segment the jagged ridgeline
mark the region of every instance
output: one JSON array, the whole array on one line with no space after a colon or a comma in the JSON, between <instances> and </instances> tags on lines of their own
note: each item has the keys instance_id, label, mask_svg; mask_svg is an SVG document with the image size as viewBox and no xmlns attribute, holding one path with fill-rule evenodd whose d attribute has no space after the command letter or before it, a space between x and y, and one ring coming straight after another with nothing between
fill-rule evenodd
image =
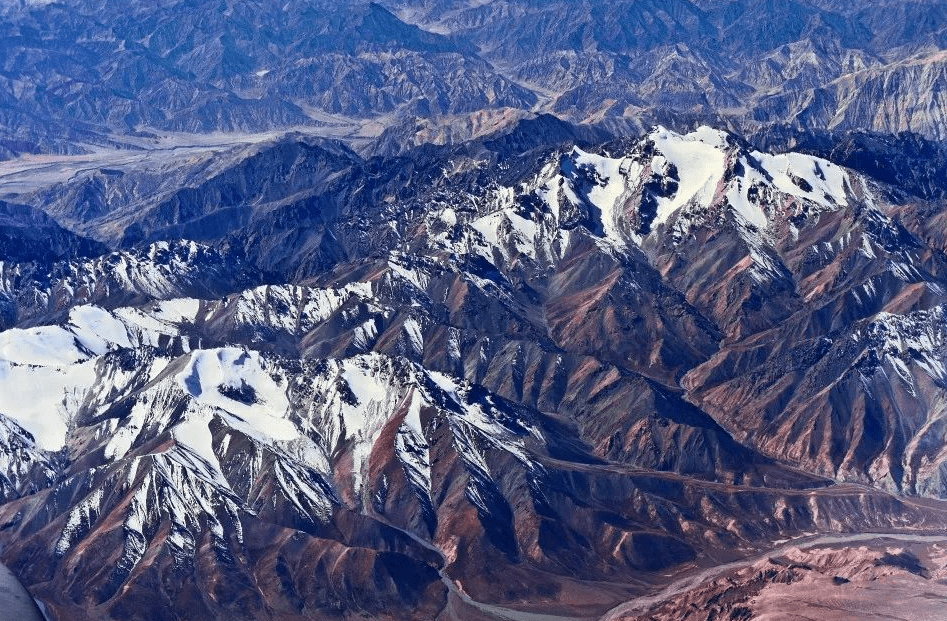
<instances>
[{"instance_id":1,"label":"jagged ridgeline","mask_svg":"<svg viewBox=\"0 0 947 621\"><path fill-rule=\"evenodd\" d=\"M474 142L412 149L400 156L359 154L339 142L300 135L150 158L136 156L16 185L0 211L0 544L0 556L55 619L591 619L696 567L710 567L812 532L944 529L944 405L947 401L944 210L936 201L937 167L899 175L926 143L920 137L885 140L873 134L793 136L806 152L767 152L732 134L705 126L682 134L660 126L638 137L609 140L594 130L541 115ZM865 144L884 144L885 165L858 155Z\"/></svg>"}]
</instances>

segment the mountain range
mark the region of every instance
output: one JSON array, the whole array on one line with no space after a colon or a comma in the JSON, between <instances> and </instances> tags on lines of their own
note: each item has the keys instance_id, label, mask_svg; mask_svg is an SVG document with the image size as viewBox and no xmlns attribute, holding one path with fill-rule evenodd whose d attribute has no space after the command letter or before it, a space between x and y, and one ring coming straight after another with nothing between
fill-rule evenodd
<instances>
[{"instance_id":1,"label":"mountain range","mask_svg":"<svg viewBox=\"0 0 947 621\"><path fill-rule=\"evenodd\" d=\"M657 619L784 619L788 607L815 618L919 618L943 607L947 489L947 152L942 92L947 3L711 0L570 0L211 1L17 0L0 5L0 558L49 620L370 619L461 621L555 621Z\"/></svg>"},{"instance_id":2,"label":"mountain range","mask_svg":"<svg viewBox=\"0 0 947 621\"><path fill-rule=\"evenodd\" d=\"M539 117L483 139L457 145L419 147L402 156L362 156L338 142L298 135L184 160L89 169L7 200L3 247L0 411L3 415L2 559L56 619L325 618L363 613L375 618L591 619L691 568L710 567L807 533L943 529L945 367L945 250L938 204L918 181L915 192L811 154L761 152L733 134L705 127L684 135L659 126L641 137L590 143L596 136L551 117ZM57 244L25 243L24 229Z\"/></svg>"},{"instance_id":3,"label":"mountain range","mask_svg":"<svg viewBox=\"0 0 947 621\"><path fill-rule=\"evenodd\" d=\"M871 2L722 0L623 0L607 5L577 0L537 3L525 0L342 2L295 0L280 4L251 0L180 0L159 4L109 0L15 1L0 6L2 65L0 69L0 154L10 157L24 153L74 153L109 147L144 148L169 140L185 145L198 133L239 134L296 129L323 136L342 138L360 150L395 153L426 142L457 143L510 126L531 112L545 112L621 134L637 133L658 122L683 131L705 122L750 137L788 129L912 132L933 140L947 139L944 104L946 3L940 0Z\"/></svg>"}]
</instances>

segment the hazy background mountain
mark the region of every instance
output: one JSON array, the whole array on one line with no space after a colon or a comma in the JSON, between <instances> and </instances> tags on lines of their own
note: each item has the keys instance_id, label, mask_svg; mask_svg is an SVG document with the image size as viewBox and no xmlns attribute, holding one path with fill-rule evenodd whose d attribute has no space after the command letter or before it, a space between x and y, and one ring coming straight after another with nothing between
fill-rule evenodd
<instances>
[{"instance_id":1,"label":"hazy background mountain","mask_svg":"<svg viewBox=\"0 0 947 621\"><path fill-rule=\"evenodd\" d=\"M393 129L383 147L390 151L423 142L461 141L515 121L528 111L549 111L572 121L629 130L660 122L685 127L697 119L751 133L775 124L807 129L861 129L887 133L910 131L938 140L946 137L944 90L947 5L943 2L794 2L650 0L542 2L499 0L488 2L330 2L178 1L159 4L108 0L69 0L39 3L7 2L1 11L0 147L7 156L24 152L75 152L96 145L144 145L173 133L254 132L300 128L323 135L343 136L362 148L387 127Z\"/></svg>"}]
</instances>

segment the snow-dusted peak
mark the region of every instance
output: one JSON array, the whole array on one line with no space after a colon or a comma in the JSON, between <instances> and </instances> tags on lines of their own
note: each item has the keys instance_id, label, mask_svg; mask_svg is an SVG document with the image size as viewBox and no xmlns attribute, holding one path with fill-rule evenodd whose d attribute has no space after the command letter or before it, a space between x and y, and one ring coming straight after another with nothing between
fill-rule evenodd
<instances>
[{"instance_id":1,"label":"snow-dusted peak","mask_svg":"<svg viewBox=\"0 0 947 621\"><path fill-rule=\"evenodd\" d=\"M109 283L114 287L121 287L130 292L136 292L160 299L178 294L182 288L201 278L201 271L213 271L223 264L223 258L219 252L209 247L192 241L183 240L175 242L160 241L140 249L115 252L91 261L73 262L63 276L63 285L73 289L94 289L98 283Z\"/></svg>"},{"instance_id":2,"label":"snow-dusted peak","mask_svg":"<svg viewBox=\"0 0 947 621\"><path fill-rule=\"evenodd\" d=\"M660 126L635 142L612 144L596 151L574 147L550 160L537 174L516 187L491 188L484 197L471 200L476 210L450 210L447 220L439 211L431 224L438 231L448 226L449 233L440 233L433 241L457 253L477 254L499 267L513 265L522 258L541 264L553 263L562 257L577 229L583 229L606 251L623 253L635 246L650 249L662 244L681 245L702 228L731 228L742 238L753 260L746 265L757 282L785 274L776 250L785 238L797 239L800 228L823 212L842 209L859 200L871 201L866 183L842 167L816 157L798 153L770 154L752 150L727 132L704 126L683 135Z\"/></svg>"},{"instance_id":3,"label":"snow-dusted peak","mask_svg":"<svg viewBox=\"0 0 947 621\"><path fill-rule=\"evenodd\" d=\"M0 361L8 364L41 367L61 367L84 361L118 347L130 347L127 328L109 312L94 306L79 306L72 309L67 323L63 326L47 326L24 329L11 329L0 333Z\"/></svg>"},{"instance_id":4,"label":"snow-dusted peak","mask_svg":"<svg viewBox=\"0 0 947 621\"><path fill-rule=\"evenodd\" d=\"M278 370L267 365L258 352L231 347L212 350L193 351L184 370L175 377L179 385L197 403L219 409L235 416L241 421L277 439L290 440L298 436L298 431L285 419L289 405L286 395L286 381L279 376Z\"/></svg>"},{"instance_id":5,"label":"snow-dusted peak","mask_svg":"<svg viewBox=\"0 0 947 621\"><path fill-rule=\"evenodd\" d=\"M231 303L233 307L233 320L235 324L250 327L263 327L280 330L296 335L308 332L331 316L351 299L366 300L372 299L371 285L367 283L350 283L338 289L327 289L290 285L269 285L257 287L240 293Z\"/></svg>"},{"instance_id":6,"label":"snow-dusted peak","mask_svg":"<svg viewBox=\"0 0 947 621\"><path fill-rule=\"evenodd\" d=\"M127 327L112 314L98 307L83 306L72 308L66 325L8 330L0 333L0 413L7 415L32 434L42 449L53 451L63 448L71 420L85 401L98 376L97 360L106 353L131 346Z\"/></svg>"},{"instance_id":7,"label":"snow-dusted peak","mask_svg":"<svg viewBox=\"0 0 947 621\"><path fill-rule=\"evenodd\" d=\"M110 350L121 348L128 348L132 346L126 325L111 313L97 306L88 305L72 308L66 329L74 334L76 342L87 352L92 355L101 355Z\"/></svg>"},{"instance_id":8,"label":"snow-dusted peak","mask_svg":"<svg viewBox=\"0 0 947 621\"><path fill-rule=\"evenodd\" d=\"M667 222L670 216L689 203L695 203L701 206L708 206L713 202L727 167L728 134L705 126L692 133L683 135L661 128L649 134L648 139L654 143L657 154L650 162L650 173L678 179L677 188L670 196L655 196L657 203L655 216L650 225L649 230Z\"/></svg>"},{"instance_id":9,"label":"snow-dusted peak","mask_svg":"<svg viewBox=\"0 0 947 621\"><path fill-rule=\"evenodd\" d=\"M643 238L667 223L683 206L691 204L706 208L715 202L728 165L729 136L724 132L705 127L684 136L659 126L638 143L630 153L614 156L590 153L575 147L564 161L558 176L543 186L547 197L549 188L558 186L564 189L564 197L574 204L585 202L599 213L603 236L613 244L620 247L629 241L640 244ZM555 211L562 213L562 205L556 205Z\"/></svg>"},{"instance_id":10,"label":"snow-dusted peak","mask_svg":"<svg viewBox=\"0 0 947 621\"><path fill-rule=\"evenodd\" d=\"M916 365L926 373L931 379L942 386L947 387L947 315L943 305L932 309L913 312L905 315L886 313L880 313L863 329L855 333L853 337L859 344L874 352L883 360L889 363L902 380L913 389L914 382L910 369L910 365Z\"/></svg>"},{"instance_id":11,"label":"snow-dusted peak","mask_svg":"<svg viewBox=\"0 0 947 621\"><path fill-rule=\"evenodd\" d=\"M816 204L826 209L831 209L848 205L851 182L848 171L833 163L818 157L799 153L771 154L753 151L751 155L760 163L763 179L753 179L761 183L768 182L782 193Z\"/></svg>"},{"instance_id":12,"label":"snow-dusted peak","mask_svg":"<svg viewBox=\"0 0 947 621\"><path fill-rule=\"evenodd\" d=\"M95 390L112 397L121 393L134 373L116 370L103 362L108 356L148 349L159 353L155 366L144 369L145 376L153 380L172 359L200 347L200 337L191 337L196 323L214 320L228 322L233 328L278 329L297 336L317 326L352 296L367 299L370 295L370 285L357 282L337 290L292 286L255 288L233 297L229 302L196 300L186 297L109 310L93 305L74 306L64 324L0 331L0 413L9 416L35 437L40 448L56 452L66 444L68 431L76 416L89 406L89 400ZM283 420L288 407L285 385L274 384L277 375L257 353L230 348L193 352L179 374L180 389L199 405L219 409L231 417L234 426L263 429L274 438L287 440L299 435L297 430ZM117 455L127 450L124 438L110 451Z\"/></svg>"},{"instance_id":13,"label":"snow-dusted peak","mask_svg":"<svg viewBox=\"0 0 947 621\"><path fill-rule=\"evenodd\" d=\"M713 148L717 150L725 150L732 141L732 137L728 132L704 125L687 134L680 134L668 129L662 125L658 125L649 132L648 137L663 151L662 147L671 144L675 144L675 149L701 148L695 145L699 143ZM689 143L691 147L681 146Z\"/></svg>"},{"instance_id":14,"label":"snow-dusted peak","mask_svg":"<svg viewBox=\"0 0 947 621\"><path fill-rule=\"evenodd\" d=\"M37 272L34 266L0 262L0 294L8 300L10 318L5 325L39 323L59 318L63 308L93 304L110 308L153 301L189 297L217 299L260 282L259 274L239 257L199 243L184 240L172 242L157 242L148 246L118 251L89 259L75 259L56 263L48 273Z\"/></svg>"},{"instance_id":15,"label":"snow-dusted peak","mask_svg":"<svg viewBox=\"0 0 947 621\"><path fill-rule=\"evenodd\" d=\"M662 127L656 128L624 155L616 156L591 154L575 148L565 162L562 170L571 191L562 193L570 200L584 200L600 212L604 237L615 243L643 243L645 239L669 231L674 241L684 240L694 227L728 221L754 232L767 232L777 220L789 217L796 207L809 215L848 206L851 183L848 171L823 159L798 153L770 154L745 149L729 133L704 126L682 135ZM572 166L590 174L575 174Z\"/></svg>"}]
</instances>

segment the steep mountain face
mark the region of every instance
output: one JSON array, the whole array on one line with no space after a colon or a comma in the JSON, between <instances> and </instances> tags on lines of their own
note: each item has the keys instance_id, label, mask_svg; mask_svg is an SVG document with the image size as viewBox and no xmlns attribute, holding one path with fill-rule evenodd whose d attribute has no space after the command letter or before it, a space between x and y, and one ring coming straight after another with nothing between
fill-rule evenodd
<instances>
[{"instance_id":1,"label":"steep mountain face","mask_svg":"<svg viewBox=\"0 0 947 621\"><path fill-rule=\"evenodd\" d=\"M880 484L893 489L941 495L939 405L943 397L942 350L943 251L909 232L886 214L873 183L824 160L795 154L773 155L752 151L721 133L704 130L682 137L661 129L633 145L618 145L598 154L573 149L509 197L506 208L471 221L478 234L465 252L478 252L502 271L527 271L530 260L552 263L557 272L546 284L545 320L549 335L564 349L578 352L593 342L601 357L669 384L686 371L682 384L692 399L744 442L828 476ZM633 282L623 284L620 273L601 269L590 279L574 253L588 242L637 266ZM663 286L683 298L645 302L638 291L659 292ZM718 350L701 364L701 329ZM478 240L498 240L501 250L476 251ZM651 307L637 318L627 317L629 310ZM661 276L647 285L649 268ZM648 324L660 317L660 331ZM608 338L608 327L623 338ZM677 319L665 319L665 308Z\"/></svg>"},{"instance_id":2,"label":"steep mountain face","mask_svg":"<svg viewBox=\"0 0 947 621\"><path fill-rule=\"evenodd\" d=\"M1 247L6 329L0 333L0 556L56 619L287 619L356 617L422 619L594 618L681 573L735 559L804 533L943 529L945 349L943 210L911 188L897 188L812 154L760 152L732 134L704 127L684 135L659 126L640 138L595 143L594 136L542 117L510 131L459 146L421 147L403 156L366 158L337 143L294 136L156 168L136 162L92 169L19 196L75 230L60 255L46 261ZM907 219L921 204L933 217Z\"/></svg>"},{"instance_id":3,"label":"steep mountain face","mask_svg":"<svg viewBox=\"0 0 947 621\"><path fill-rule=\"evenodd\" d=\"M157 597L166 618L208 617L303 618L356 609L394 618L430 618L453 597L443 581L456 580L474 600L560 602L567 594L605 590L573 581L575 571L587 581L625 581L705 555L708 542L728 547L815 527L827 519L877 527L905 519L920 526L935 518L884 495L824 488L824 481L786 469L732 443L718 426L655 387L657 422L651 424L641 410L626 415L638 443L606 462L590 449L569 419L517 404L483 387L414 363L427 349L423 318L400 320L374 293L391 289L387 273L374 282L333 290L281 286L258 288L218 301L182 299L108 311L92 306L73 307L66 325L4 332L3 408L29 429L6 424L44 448L36 460L49 480L44 487L9 472L20 496L1 508L8 545L4 558L58 617L68 618L155 618L156 611L137 608L143 598ZM271 351L317 340L334 323L332 345L342 358L293 357ZM751 529L733 526L740 516L763 508L772 516ZM222 328L231 340L239 335L259 348L216 346ZM502 594L494 591L497 578L516 575ZM683 454L678 463L668 463L677 447ZM403 354L396 357L379 351L392 347ZM664 515L656 532L654 510Z\"/></svg>"},{"instance_id":4,"label":"steep mountain face","mask_svg":"<svg viewBox=\"0 0 947 621\"><path fill-rule=\"evenodd\" d=\"M847 3L824 1L624 0L604 6L597 2L502 0L475 2L392 0L386 2L295 0L278 5L250 0L150 3L107 0L68 0L61 2L6 2L1 10L3 63L0 75L0 157L26 153L76 153L105 148L142 148L168 142L192 146L195 140L221 140L221 135L302 130L309 134L342 138L365 151L393 153L428 142L459 143L513 124L533 111L551 112L582 124L640 128L659 122L685 129L698 121L730 126L745 134L788 122L796 128L914 132L938 141L947 138L944 104L937 95L944 86L945 6L944 1Z\"/></svg>"},{"instance_id":5,"label":"steep mountain face","mask_svg":"<svg viewBox=\"0 0 947 621\"><path fill-rule=\"evenodd\" d=\"M0 200L0 254L5 260L19 263L34 262L48 266L58 260L71 257L90 257L102 253L107 247L84 238L62 227L51 217L39 209L27 205L13 204Z\"/></svg>"}]
</instances>

